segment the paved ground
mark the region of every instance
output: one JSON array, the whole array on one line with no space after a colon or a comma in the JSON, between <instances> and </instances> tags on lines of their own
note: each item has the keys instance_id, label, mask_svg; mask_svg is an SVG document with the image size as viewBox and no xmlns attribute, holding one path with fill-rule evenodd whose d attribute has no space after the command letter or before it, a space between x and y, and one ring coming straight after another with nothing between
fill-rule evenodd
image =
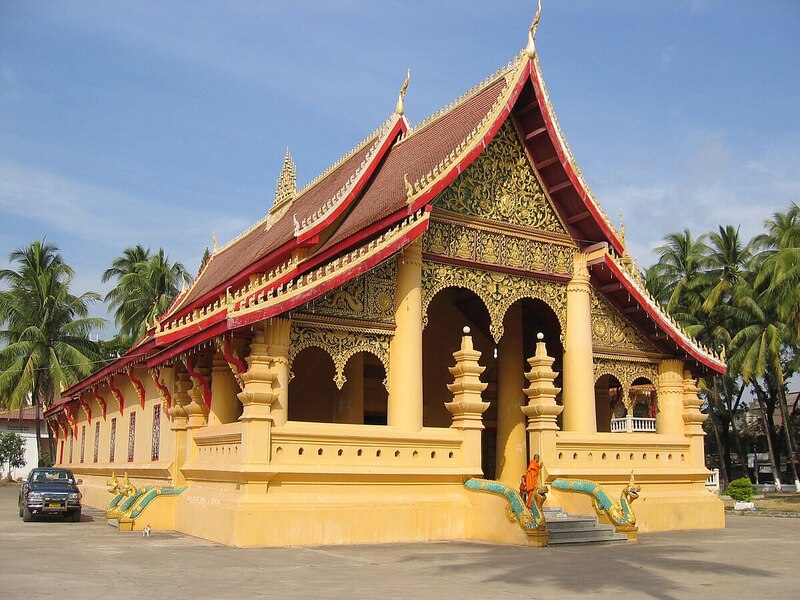
<instances>
[{"instance_id":1,"label":"paved ground","mask_svg":"<svg viewBox=\"0 0 800 600\"><path fill-rule=\"evenodd\" d=\"M471 599L506 598L569 599L613 598L617 599L744 598L797 597L798 558L800 554L800 519L729 517L726 530L703 532L677 532L641 535L639 543L613 546L533 549L510 546L464 542L274 549L234 549L175 533L155 532L152 538L118 532L106 524L101 511L86 509L81 524L57 521L25 523L17 516L16 487L0 487L0 597L6 599L103 597L118 600L167 597L201 599L262 597L291 598Z\"/></svg>"}]
</instances>

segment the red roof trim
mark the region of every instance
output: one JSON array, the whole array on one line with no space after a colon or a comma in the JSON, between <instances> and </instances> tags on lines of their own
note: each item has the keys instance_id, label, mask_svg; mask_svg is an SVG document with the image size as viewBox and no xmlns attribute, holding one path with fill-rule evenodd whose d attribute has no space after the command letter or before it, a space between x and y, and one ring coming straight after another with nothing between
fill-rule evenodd
<instances>
[{"instance_id":1,"label":"red roof trim","mask_svg":"<svg viewBox=\"0 0 800 600\"><path fill-rule=\"evenodd\" d=\"M561 164L568 176L570 182L594 220L614 249L620 254L624 253L623 243L617 237L615 233L608 225L591 200L587 191L577 176L569 159L569 154L564 147L558 134L554 123L547 106L542 86L535 67L533 61L529 61L528 70L529 76L534 88L535 94L541 114L546 126L548 135L556 151Z\"/></svg>"},{"instance_id":2,"label":"red roof trim","mask_svg":"<svg viewBox=\"0 0 800 600\"><path fill-rule=\"evenodd\" d=\"M113 362L97 371L87 378L64 390L61 395L62 400L65 398L81 392L100 382L109 376L115 374L126 366L139 360L156 346L152 339L140 345L134 347L121 357Z\"/></svg>"},{"instance_id":3,"label":"red roof trim","mask_svg":"<svg viewBox=\"0 0 800 600\"><path fill-rule=\"evenodd\" d=\"M723 374L727 371L726 366L700 353L677 332L673 324L658 311L654 310L637 288L633 285L615 262L610 255L605 254L602 260L593 264L601 264L609 269L616 279L622 284L625 289L647 313L652 320L690 357L713 371Z\"/></svg>"}]
</instances>

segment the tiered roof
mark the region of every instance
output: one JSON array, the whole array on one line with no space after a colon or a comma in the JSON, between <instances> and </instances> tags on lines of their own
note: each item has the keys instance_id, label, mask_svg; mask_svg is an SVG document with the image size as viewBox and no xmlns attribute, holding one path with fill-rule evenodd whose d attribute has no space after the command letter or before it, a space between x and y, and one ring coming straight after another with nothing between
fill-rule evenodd
<instances>
[{"instance_id":1,"label":"tiered roof","mask_svg":"<svg viewBox=\"0 0 800 600\"><path fill-rule=\"evenodd\" d=\"M141 343L126 356L65 392L69 397L142 360L151 368L224 332L291 309L336 287L402 249L426 230L431 202L486 148L505 121L511 117L544 186L581 249L603 243L610 251L604 282L611 276L640 309L626 308L629 318L653 322L668 343L661 346L668 352L680 351L710 370L724 371L724 362L695 343L641 291L624 270L614 270L614 255L624 254L624 243L589 189L569 149L547 95L536 55L523 52L504 68L411 130L402 114L394 114L358 146L292 197L286 197L264 218L222 248L214 252L189 289L182 293Z\"/></svg>"}]
</instances>

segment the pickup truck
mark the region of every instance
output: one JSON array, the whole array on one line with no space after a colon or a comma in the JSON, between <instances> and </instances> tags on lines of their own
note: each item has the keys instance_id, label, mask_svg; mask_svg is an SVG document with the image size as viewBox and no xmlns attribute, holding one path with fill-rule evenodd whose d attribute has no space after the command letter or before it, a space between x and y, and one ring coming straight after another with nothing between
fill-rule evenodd
<instances>
[{"instance_id":1,"label":"pickup truck","mask_svg":"<svg viewBox=\"0 0 800 600\"><path fill-rule=\"evenodd\" d=\"M81 479L76 480L72 473L69 469L57 468L36 468L31 471L27 479L22 479L19 497L19 515L25 523L32 521L35 515L57 515L70 517L73 522L78 522L81 518L81 499L82 495L77 486L83 483Z\"/></svg>"}]
</instances>

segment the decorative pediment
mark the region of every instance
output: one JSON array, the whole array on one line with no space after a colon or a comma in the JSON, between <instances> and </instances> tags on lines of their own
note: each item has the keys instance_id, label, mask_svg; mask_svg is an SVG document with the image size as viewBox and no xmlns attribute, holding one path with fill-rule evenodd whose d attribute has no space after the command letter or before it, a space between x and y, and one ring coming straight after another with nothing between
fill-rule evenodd
<instances>
[{"instance_id":1,"label":"decorative pediment","mask_svg":"<svg viewBox=\"0 0 800 600\"><path fill-rule=\"evenodd\" d=\"M465 215L472 215L505 223L518 225L567 236L567 231L531 164L511 122L506 121L486 149L434 202L434 206Z\"/></svg>"},{"instance_id":2,"label":"decorative pediment","mask_svg":"<svg viewBox=\"0 0 800 600\"><path fill-rule=\"evenodd\" d=\"M592 336L594 349L603 348L615 349L617 351L651 355L660 354L658 348L639 330L630 322L607 300L593 290L591 299L592 321Z\"/></svg>"}]
</instances>

